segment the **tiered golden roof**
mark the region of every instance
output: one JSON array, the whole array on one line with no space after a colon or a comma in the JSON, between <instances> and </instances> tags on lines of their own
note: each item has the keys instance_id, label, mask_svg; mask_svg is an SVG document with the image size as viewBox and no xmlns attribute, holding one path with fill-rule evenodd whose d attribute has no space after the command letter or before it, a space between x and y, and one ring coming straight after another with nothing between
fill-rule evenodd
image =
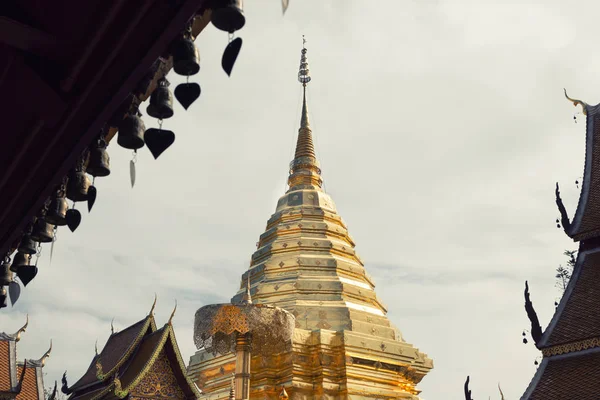
<instances>
[{"instance_id":1,"label":"tiered golden roof","mask_svg":"<svg viewBox=\"0 0 600 400\"><path fill-rule=\"evenodd\" d=\"M232 299L233 304L240 301L249 285L254 303L275 305L292 312L296 319L292 350L287 354L253 357L252 365L251 398L277 398L283 385L292 399L318 395L330 398L377 398L418 399L416 385L433 366L432 360L403 339L398 329L394 327L386 316L387 310L374 291L375 285L354 249L355 244L331 197L323 190L321 172L315 153L306 100L306 85L310 79L305 49L303 48L299 78L304 87L302 115L294 160L290 163L289 189L278 201L276 211L268 221L248 270L242 277L239 291ZM232 370L232 355L215 357L202 350L192 357L189 370L207 396L226 399L229 388L227 372Z\"/></svg>"}]
</instances>

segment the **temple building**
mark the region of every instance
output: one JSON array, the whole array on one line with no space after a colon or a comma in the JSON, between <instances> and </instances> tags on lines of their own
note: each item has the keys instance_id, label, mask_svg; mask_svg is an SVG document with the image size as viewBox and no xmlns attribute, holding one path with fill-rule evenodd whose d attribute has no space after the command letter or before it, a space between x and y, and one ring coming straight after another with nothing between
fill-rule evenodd
<instances>
[{"instance_id":1,"label":"temple building","mask_svg":"<svg viewBox=\"0 0 600 400\"><path fill-rule=\"evenodd\" d=\"M543 359L529 386L522 397L523 400L551 399L597 399L600 392L600 199L600 105L591 106L581 101L568 98L577 106L581 106L586 117L586 144L584 174L578 206L571 222L561 199L558 184L556 188L556 200L561 216L562 226L567 235L579 244L578 255L571 279L551 321L543 333L526 290L526 308L532 324L532 336L538 349L542 351Z\"/></svg>"},{"instance_id":2,"label":"temple building","mask_svg":"<svg viewBox=\"0 0 600 400\"><path fill-rule=\"evenodd\" d=\"M28 320L15 334L9 334L0 332L0 399L7 400L46 400L46 396L43 375L44 375L43 368L46 360L50 355L52 346L40 359L34 360L25 360L22 362L17 361L17 345L26 329L28 324ZM57 386L55 381L54 391L48 394L48 400L55 400Z\"/></svg>"},{"instance_id":3,"label":"temple building","mask_svg":"<svg viewBox=\"0 0 600 400\"><path fill-rule=\"evenodd\" d=\"M253 353L250 362L250 399L278 398L309 399L419 399L417 385L433 367L432 359L404 339L401 333L386 316L387 308L377 296L373 280L366 271L363 262L354 249L355 244L331 197L324 191L320 168L315 152L306 101L306 87L310 80L305 48L303 47L298 78L304 89L300 126L294 158L290 165L287 192L278 200L275 212L268 221L265 232L261 234L256 252L252 256L249 268L241 277L239 289L230 302L241 305L251 295L253 303L279 307L293 314L295 323L289 349L276 353ZM230 376L236 369L236 357L231 352L213 353L204 347L191 357L188 373L202 390L202 399L227 399L230 393Z\"/></svg>"},{"instance_id":4,"label":"temple building","mask_svg":"<svg viewBox=\"0 0 600 400\"><path fill-rule=\"evenodd\" d=\"M62 382L62 392L69 395L69 400L103 400L128 399L132 400L151 399L164 399L185 400L198 399L200 392L187 376L185 367L174 335L172 320L175 310L166 324L158 329L153 315L156 299L150 313L143 319L117 333L111 326L111 334L101 352L95 354L87 370L79 380L69 387L65 373Z\"/></svg>"}]
</instances>

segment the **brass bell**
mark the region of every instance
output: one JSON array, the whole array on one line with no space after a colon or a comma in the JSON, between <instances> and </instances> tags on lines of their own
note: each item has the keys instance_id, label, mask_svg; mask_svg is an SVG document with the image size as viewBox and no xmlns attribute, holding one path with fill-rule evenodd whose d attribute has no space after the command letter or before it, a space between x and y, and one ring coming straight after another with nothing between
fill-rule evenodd
<instances>
[{"instance_id":1,"label":"brass bell","mask_svg":"<svg viewBox=\"0 0 600 400\"><path fill-rule=\"evenodd\" d=\"M0 286L5 286L10 284L13 280L13 273L10 269L11 264L10 263L8 258L6 259L0 263Z\"/></svg>"},{"instance_id":2,"label":"brass bell","mask_svg":"<svg viewBox=\"0 0 600 400\"><path fill-rule=\"evenodd\" d=\"M66 188L66 197L74 202L87 200L87 195L88 189L91 183L89 178L85 172L76 170L71 172L69 176L68 182Z\"/></svg>"},{"instance_id":3,"label":"brass bell","mask_svg":"<svg viewBox=\"0 0 600 400\"><path fill-rule=\"evenodd\" d=\"M35 241L33 240L29 234L25 234L22 238L20 243L18 247L18 251L25 254L36 254L37 250L37 246Z\"/></svg>"},{"instance_id":4,"label":"brass bell","mask_svg":"<svg viewBox=\"0 0 600 400\"><path fill-rule=\"evenodd\" d=\"M243 0L217 0L213 7L211 20L214 26L219 29L227 32L232 33L242 28L245 24L245 18L243 12Z\"/></svg>"},{"instance_id":5,"label":"brass bell","mask_svg":"<svg viewBox=\"0 0 600 400\"><path fill-rule=\"evenodd\" d=\"M31 239L37 242L44 243L49 243L53 241L53 226L46 222L45 218L37 218L37 220L35 221L31 235Z\"/></svg>"},{"instance_id":6,"label":"brass bell","mask_svg":"<svg viewBox=\"0 0 600 400\"><path fill-rule=\"evenodd\" d=\"M16 254L10 267L10 270L14 272L18 273L19 269L20 268L25 266L25 267L30 265L31 255L29 254L21 253L20 251L16 253Z\"/></svg>"},{"instance_id":7,"label":"brass bell","mask_svg":"<svg viewBox=\"0 0 600 400\"><path fill-rule=\"evenodd\" d=\"M191 27L188 33L178 39L173 43L171 52L173 60L173 69L178 75L189 76L198 73L200 69L200 59L199 52L195 44L191 38Z\"/></svg>"},{"instance_id":8,"label":"brass bell","mask_svg":"<svg viewBox=\"0 0 600 400\"><path fill-rule=\"evenodd\" d=\"M117 143L122 147L127 149L136 150L143 147L145 143L143 137L145 131L145 127L144 123L137 112L131 112L123 119L119 125Z\"/></svg>"},{"instance_id":9,"label":"brass bell","mask_svg":"<svg viewBox=\"0 0 600 400\"><path fill-rule=\"evenodd\" d=\"M169 88L168 89L169 84L168 80L163 76L158 82L156 89L153 92L150 98L150 102L147 108L148 115L158 119L166 119L173 116L173 96Z\"/></svg>"},{"instance_id":10,"label":"brass bell","mask_svg":"<svg viewBox=\"0 0 600 400\"><path fill-rule=\"evenodd\" d=\"M46 222L51 225L63 226L66 225L66 213L69 207L69 205L63 194L62 196L60 192L53 198L48 208L45 218Z\"/></svg>"},{"instance_id":11,"label":"brass bell","mask_svg":"<svg viewBox=\"0 0 600 400\"><path fill-rule=\"evenodd\" d=\"M104 139L98 140L98 145L90 149L89 161L85 171L94 177L104 177L110 175L110 158L108 153L106 149L106 144Z\"/></svg>"}]
</instances>

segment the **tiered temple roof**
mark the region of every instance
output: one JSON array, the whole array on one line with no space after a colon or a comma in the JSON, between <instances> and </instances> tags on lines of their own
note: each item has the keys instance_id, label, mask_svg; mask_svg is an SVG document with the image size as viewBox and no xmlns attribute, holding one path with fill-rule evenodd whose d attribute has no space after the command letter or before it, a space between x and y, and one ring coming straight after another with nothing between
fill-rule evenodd
<instances>
[{"instance_id":1,"label":"tiered temple roof","mask_svg":"<svg viewBox=\"0 0 600 400\"><path fill-rule=\"evenodd\" d=\"M69 388L65 372L62 389L63 393L70 395L68 400L93 400L153 398L166 398L185 400L198 398L200 393L196 385L189 380L175 337L172 325L172 316L163 327L157 328L153 314L154 305L149 315L143 319L123 330L118 332L113 331L101 352L95 354L87 370L79 380Z\"/></svg>"},{"instance_id":2,"label":"tiered temple roof","mask_svg":"<svg viewBox=\"0 0 600 400\"><path fill-rule=\"evenodd\" d=\"M231 303L238 303L244 294L249 280L253 302L283 307L294 314L296 321L292 350L286 354L254 355L252 359L251 398L277 398L283 385L292 398L313 398L305 396L325 396L320 398L375 398L418 399L417 384L433 366L432 360L404 339L386 316L387 309L374 291L375 285L354 249L355 244L331 197L323 190L321 172L315 153L306 100L306 85L309 81L306 48L302 50L299 78L304 87L302 114L295 155L290 167L287 192L278 200L276 210L267 223L265 232L261 235L256 252L252 255L250 267L242 276L240 287ZM214 356L202 349L191 358L189 371L210 399L227 399L228 374L233 371L233 355Z\"/></svg>"},{"instance_id":3,"label":"tiered temple roof","mask_svg":"<svg viewBox=\"0 0 600 400\"><path fill-rule=\"evenodd\" d=\"M580 105L586 117L586 144L584 176L578 206L571 223L560 196L558 185L556 192L556 201L562 216L562 224L566 234L579 244L579 252L571 279L551 321L541 337L535 338L536 346L543 352L543 359L522 400L553 399L597 399L600 392L600 105L591 106L581 101L570 99L576 106Z\"/></svg>"},{"instance_id":4,"label":"tiered temple roof","mask_svg":"<svg viewBox=\"0 0 600 400\"><path fill-rule=\"evenodd\" d=\"M33 400L46 400L44 389L43 374L42 370L46 359L50 356L51 348L39 359L35 360L25 360L22 362L17 361L17 344L21 338L21 334L27 329L28 322L14 334L7 334L0 331L0 399ZM50 395L48 400L54 400L56 393L56 384L55 382L54 390Z\"/></svg>"}]
</instances>

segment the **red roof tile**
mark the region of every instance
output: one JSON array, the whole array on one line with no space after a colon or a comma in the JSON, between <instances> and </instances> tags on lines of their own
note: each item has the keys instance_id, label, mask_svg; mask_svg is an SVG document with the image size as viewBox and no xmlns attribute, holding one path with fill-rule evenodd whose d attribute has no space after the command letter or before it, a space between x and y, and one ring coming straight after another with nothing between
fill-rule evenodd
<instances>
[{"instance_id":1,"label":"red roof tile","mask_svg":"<svg viewBox=\"0 0 600 400\"><path fill-rule=\"evenodd\" d=\"M10 361L9 342L5 340L1 340L0 343L0 391L11 391L10 370Z\"/></svg>"},{"instance_id":2,"label":"red roof tile","mask_svg":"<svg viewBox=\"0 0 600 400\"><path fill-rule=\"evenodd\" d=\"M36 367L26 367L25 374L20 392L17 394L16 399L19 400L40 400L39 395L36 372ZM23 370L23 366L21 365L17 367L17 375L20 379Z\"/></svg>"}]
</instances>

